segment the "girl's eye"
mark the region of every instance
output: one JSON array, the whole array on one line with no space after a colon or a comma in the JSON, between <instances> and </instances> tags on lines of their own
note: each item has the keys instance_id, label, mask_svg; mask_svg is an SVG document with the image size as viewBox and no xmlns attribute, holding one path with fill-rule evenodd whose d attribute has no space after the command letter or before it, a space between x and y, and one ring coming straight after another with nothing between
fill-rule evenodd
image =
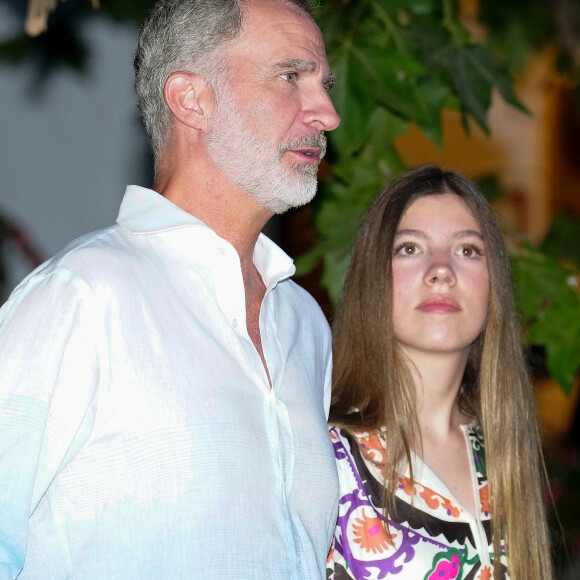
<instances>
[{"instance_id":1,"label":"girl's eye","mask_svg":"<svg viewBox=\"0 0 580 580\"><path fill-rule=\"evenodd\" d=\"M472 244L468 244L461 247L460 252L462 256L470 258L478 256L483 256L484 253L482 249Z\"/></svg>"},{"instance_id":2,"label":"girl's eye","mask_svg":"<svg viewBox=\"0 0 580 580\"><path fill-rule=\"evenodd\" d=\"M409 256L414 255L418 252L418 248L417 247L414 243L413 243L408 242L400 244L396 249L394 254L398 254L409 255Z\"/></svg>"}]
</instances>

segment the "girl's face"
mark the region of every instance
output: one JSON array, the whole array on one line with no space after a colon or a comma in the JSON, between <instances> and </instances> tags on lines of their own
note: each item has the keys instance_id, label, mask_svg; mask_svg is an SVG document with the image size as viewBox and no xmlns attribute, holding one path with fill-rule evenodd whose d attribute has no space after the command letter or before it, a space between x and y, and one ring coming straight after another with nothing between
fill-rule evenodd
<instances>
[{"instance_id":1,"label":"girl's face","mask_svg":"<svg viewBox=\"0 0 580 580\"><path fill-rule=\"evenodd\" d=\"M401 347L410 355L415 351L436 353L469 352L470 346L485 326L489 304L490 286L485 246L480 227L465 202L458 195L446 193L422 197L412 203L403 215L396 233L392 261L393 287L393 313L394 335Z\"/></svg>"}]
</instances>

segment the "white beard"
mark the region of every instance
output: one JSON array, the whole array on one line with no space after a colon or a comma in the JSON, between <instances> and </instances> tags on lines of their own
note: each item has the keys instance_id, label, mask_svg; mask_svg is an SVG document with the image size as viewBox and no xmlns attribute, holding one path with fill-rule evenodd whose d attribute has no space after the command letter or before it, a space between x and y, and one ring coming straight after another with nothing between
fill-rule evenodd
<instances>
[{"instance_id":1,"label":"white beard","mask_svg":"<svg viewBox=\"0 0 580 580\"><path fill-rule=\"evenodd\" d=\"M326 139L324 135L315 135L287 142L276 148L253 133L240 114L232 93L225 83L221 82L216 85L216 111L212 119L212 128L205 141L209 154L213 161L230 179L256 201L274 213L282 213L293 207L305 205L313 199L317 189L317 165L296 162L289 167L282 166L281 157L287 149L299 146L320 147L322 158L326 150Z\"/></svg>"}]
</instances>

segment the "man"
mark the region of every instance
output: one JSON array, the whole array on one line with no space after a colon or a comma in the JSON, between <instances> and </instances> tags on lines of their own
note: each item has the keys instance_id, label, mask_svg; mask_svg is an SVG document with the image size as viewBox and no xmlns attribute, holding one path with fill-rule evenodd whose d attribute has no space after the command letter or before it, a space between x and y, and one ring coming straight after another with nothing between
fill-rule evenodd
<instances>
[{"instance_id":1,"label":"man","mask_svg":"<svg viewBox=\"0 0 580 580\"><path fill-rule=\"evenodd\" d=\"M336 474L324 417L329 404L330 342L327 324L311 297L288 279L295 271L290 259L259 232L273 214L310 201L315 192L317 167L326 147L323 134L340 123L328 94L332 84L321 35L312 18L307 0L160 0L142 28L135 63L139 107L153 144L156 169L154 191L129 185L115 226L78 240L22 282L0 314L0 579L80 579L321 579L336 517Z\"/></svg>"}]
</instances>

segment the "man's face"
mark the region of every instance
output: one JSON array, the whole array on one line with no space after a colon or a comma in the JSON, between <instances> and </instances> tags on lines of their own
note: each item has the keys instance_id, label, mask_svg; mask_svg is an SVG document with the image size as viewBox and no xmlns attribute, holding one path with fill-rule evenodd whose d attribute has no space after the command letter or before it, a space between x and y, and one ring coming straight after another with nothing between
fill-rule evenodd
<instances>
[{"instance_id":1,"label":"man's face","mask_svg":"<svg viewBox=\"0 0 580 580\"><path fill-rule=\"evenodd\" d=\"M244 29L240 38L233 42L227 62L227 81L218 82L216 89L216 110L206 144L213 161L239 186L258 202L274 213L281 213L292 207L308 203L315 194L317 169L326 148L326 140L322 132L338 127L339 119L328 94L333 80L328 67L320 31L313 22L291 5L269 1L247 4Z\"/></svg>"}]
</instances>

